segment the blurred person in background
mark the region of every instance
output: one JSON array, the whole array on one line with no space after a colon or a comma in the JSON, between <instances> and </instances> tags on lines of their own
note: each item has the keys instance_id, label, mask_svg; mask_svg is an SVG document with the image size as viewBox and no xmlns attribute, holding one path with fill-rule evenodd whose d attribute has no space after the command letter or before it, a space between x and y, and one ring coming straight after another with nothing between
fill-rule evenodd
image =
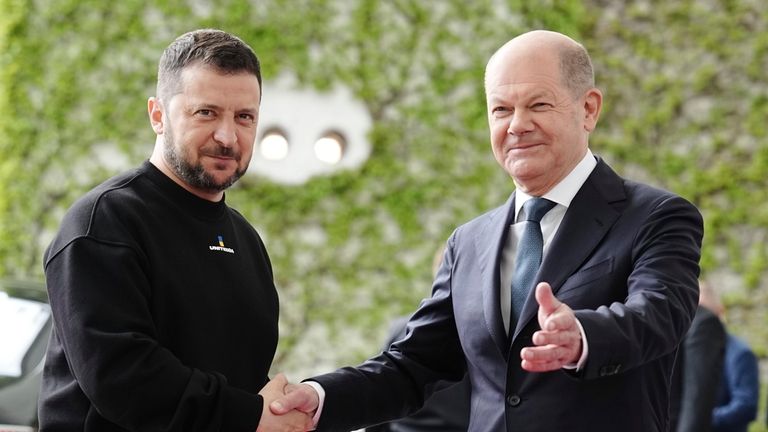
<instances>
[{"instance_id":1,"label":"blurred person in background","mask_svg":"<svg viewBox=\"0 0 768 432\"><path fill-rule=\"evenodd\" d=\"M106 181L75 202L63 219L60 230L46 251L44 264L54 324L45 365L39 405L40 431L238 431L305 430L309 417L296 411L276 422L266 405L284 390L285 378L279 375L270 383L267 375L278 343L278 299L269 258L260 236L240 213L226 205L224 191L245 173L250 161L258 122L261 97L261 74L259 62L252 49L237 37L219 30L196 30L180 36L163 52L158 69L157 95L148 100L149 121L157 137L152 155L140 167Z\"/></svg>"},{"instance_id":2,"label":"blurred person in background","mask_svg":"<svg viewBox=\"0 0 768 432\"><path fill-rule=\"evenodd\" d=\"M699 305L690 328L683 341L676 360L672 388L672 397L670 405L671 432L707 432L711 430L712 413L714 409L722 375L726 337L725 329L716 311L706 299L712 296L710 286L700 281L700 292Z\"/></svg>"},{"instance_id":3,"label":"blurred person in background","mask_svg":"<svg viewBox=\"0 0 768 432\"><path fill-rule=\"evenodd\" d=\"M719 390L716 394L716 401L711 420L713 432L746 432L749 425L757 416L759 397L759 368L757 358L747 343L726 330L725 352ZM718 295L709 284L702 284L701 289L700 303L716 313L724 323L726 311Z\"/></svg>"}]
</instances>

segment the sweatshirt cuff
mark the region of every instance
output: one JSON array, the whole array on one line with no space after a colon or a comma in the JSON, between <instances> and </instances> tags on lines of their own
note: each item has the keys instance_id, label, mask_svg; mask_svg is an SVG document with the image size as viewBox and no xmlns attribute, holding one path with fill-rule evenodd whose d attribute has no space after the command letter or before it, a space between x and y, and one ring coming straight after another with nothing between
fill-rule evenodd
<instances>
[{"instance_id":1,"label":"sweatshirt cuff","mask_svg":"<svg viewBox=\"0 0 768 432\"><path fill-rule=\"evenodd\" d=\"M252 432L256 430L259 424L263 408L264 401L261 395L255 395L236 388L229 387L224 390L224 405L223 416L221 424L221 430L226 431L235 431Z\"/></svg>"}]
</instances>

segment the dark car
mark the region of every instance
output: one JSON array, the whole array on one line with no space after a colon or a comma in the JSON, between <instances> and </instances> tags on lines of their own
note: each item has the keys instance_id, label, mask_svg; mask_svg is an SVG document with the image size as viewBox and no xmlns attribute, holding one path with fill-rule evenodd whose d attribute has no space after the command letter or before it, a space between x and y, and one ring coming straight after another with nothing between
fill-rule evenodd
<instances>
[{"instance_id":1,"label":"dark car","mask_svg":"<svg viewBox=\"0 0 768 432\"><path fill-rule=\"evenodd\" d=\"M0 430L25 430L17 428L11 429L8 425L37 427L37 400L40 387L44 358L52 324L51 313L44 284L30 281L0 280Z\"/></svg>"}]
</instances>

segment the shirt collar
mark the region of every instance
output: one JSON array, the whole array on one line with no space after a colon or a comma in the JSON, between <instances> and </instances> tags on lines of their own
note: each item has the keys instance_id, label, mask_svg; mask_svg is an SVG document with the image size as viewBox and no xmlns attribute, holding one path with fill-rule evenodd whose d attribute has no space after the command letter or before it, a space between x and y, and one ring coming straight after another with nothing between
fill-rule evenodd
<instances>
[{"instance_id":1,"label":"shirt collar","mask_svg":"<svg viewBox=\"0 0 768 432\"><path fill-rule=\"evenodd\" d=\"M567 209L575 196L596 166L597 162L590 149L587 149L586 153L582 160L577 164L569 174L549 191L543 195L543 197L563 206ZM533 197L519 189L515 190L515 220L517 220L520 210L525 202Z\"/></svg>"}]
</instances>

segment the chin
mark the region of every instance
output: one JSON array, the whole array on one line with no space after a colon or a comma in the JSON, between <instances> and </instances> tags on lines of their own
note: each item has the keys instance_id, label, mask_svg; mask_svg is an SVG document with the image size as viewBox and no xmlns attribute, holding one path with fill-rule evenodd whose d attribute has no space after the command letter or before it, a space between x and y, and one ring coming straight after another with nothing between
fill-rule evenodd
<instances>
[{"instance_id":1,"label":"chin","mask_svg":"<svg viewBox=\"0 0 768 432\"><path fill-rule=\"evenodd\" d=\"M526 185L532 185L540 181L547 174L539 170L525 169L520 169L519 167L516 169L509 169L508 173L515 181L518 187L527 192L530 188L524 186Z\"/></svg>"}]
</instances>

